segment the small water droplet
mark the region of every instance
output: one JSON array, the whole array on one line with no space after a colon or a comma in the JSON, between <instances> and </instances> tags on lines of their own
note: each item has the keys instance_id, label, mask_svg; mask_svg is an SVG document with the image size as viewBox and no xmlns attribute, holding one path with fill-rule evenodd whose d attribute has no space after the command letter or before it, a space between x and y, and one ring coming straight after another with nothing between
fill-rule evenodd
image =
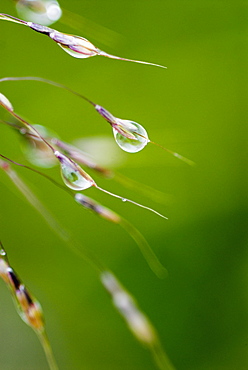
<instances>
[{"instance_id":1,"label":"small water droplet","mask_svg":"<svg viewBox=\"0 0 248 370\"><path fill-rule=\"evenodd\" d=\"M0 249L0 256L1 256L5 257L6 255L6 251L5 253L4 249Z\"/></svg>"},{"instance_id":2,"label":"small water droplet","mask_svg":"<svg viewBox=\"0 0 248 370\"><path fill-rule=\"evenodd\" d=\"M120 199L124 202L126 202L128 200L124 198Z\"/></svg>"},{"instance_id":3,"label":"small water droplet","mask_svg":"<svg viewBox=\"0 0 248 370\"><path fill-rule=\"evenodd\" d=\"M73 161L61 153L57 151L54 154L58 159L60 163L61 169L61 175L64 182L68 187L72 189L77 191L82 190L84 190L94 185L95 184L94 180Z\"/></svg>"},{"instance_id":4,"label":"small water droplet","mask_svg":"<svg viewBox=\"0 0 248 370\"><path fill-rule=\"evenodd\" d=\"M113 131L116 142L119 146L122 149L127 152L131 153L135 153L140 151L146 146L149 141L147 132L146 131L141 125L137 123L132 121L126 120L117 119L117 123L120 128L123 129L135 137L137 139L131 139L122 134L114 127L113 126Z\"/></svg>"},{"instance_id":5,"label":"small water droplet","mask_svg":"<svg viewBox=\"0 0 248 370\"><path fill-rule=\"evenodd\" d=\"M16 8L18 13L20 17L26 20L46 26L50 25L59 20L62 14L62 11L59 4L56 0L19 0L16 4Z\"/></svg>"}]
</instances>

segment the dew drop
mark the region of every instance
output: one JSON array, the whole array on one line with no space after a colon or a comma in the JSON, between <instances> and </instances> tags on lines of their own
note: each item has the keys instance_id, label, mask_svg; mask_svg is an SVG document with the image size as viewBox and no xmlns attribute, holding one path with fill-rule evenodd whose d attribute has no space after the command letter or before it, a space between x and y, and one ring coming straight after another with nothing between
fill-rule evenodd
<instances>
[{"instance_id":1,"label":"dew drop","mask_svg":"<svg viewBox=\"0 0 248 370\"><path fill-rule=\"evenodd\" d=\"M120 199L123 201L121 202L126 202L128 200L124 198Z\"/></svg>"},{"instance_id":2,"label":"dew drop","mask_svg":"<svg viewBox=\"0 0 248 370\"><path fill-rule=\"evenodd\" d=\"M56 156L60 163L61 169L61 175L65 185L72 189L77 191L82 190L84 190L94 185L95 184L94 180L73 161L61 153L55 150L54 155Z\"/></svg>"},{"instance_id":3,"label":"dew drop","mask_svg":"<svg viewBox=\"0 0 248 370\"><path fill-rule=\"evenodd\" d=\"M98 49L90 42L86 39L82 37L65 34L54 30L54 32L51 32L49 36L52 39L67 53L72 56L76 58L82 59L91 57L97 55L98 55Z\"/></svg>"},{"instance_id":4,"label":"dew drop","mask_svg":"<svg viewBox=\"0 0 248 370\"><path fill-rule=\"evenodd\" d=\"M116 142L119 146L122 149L127 152L131 153L135 153L141 151L148 143L149 142L148 135L145 129L139 124L135 122L127 120L117 119L117 128L113 126L113 131ZM118 126L121 130L125 130L128 133L134 136L137 139L131 139L125 136L125 134L121 134L118 130Z\"/></svg>"},{"instance_id":5,"label":"dew drop","mask_svg":"<svg viewBox=\"0 0 248 370\"><path fill-rule=\"evenodd\" d=\"M6 253L4 249L0 249L0 256L1 256L5 257L6 255Z\"/></svg>"},{"instance_id":6,"label":"dew drop","mask_svg":"<svg viewBox=\"0 0 248 370\"><path fill-rule=\"evenodd\" d=\"M59 20L62 14L62 11L59 4L56 0L19 0L16 4L16 8L18 13L20 17L28 21L41 24L46 26L50 25Z\"/></svg>"},{"instance_id":7,"label":"dew drop","mask_svg":"<svg viewBox=\"0 0 248 370\"><path fill-rule=\"evenodd\" d=\"M64 44L57 43L64 51L70 55L75 58L82 59L90 57L95 55L96 54L87 53L87 50L86 53L80 53L79 51L73 50L69 47L66 45L62 45Z\"/></svg>"}]
</instances>

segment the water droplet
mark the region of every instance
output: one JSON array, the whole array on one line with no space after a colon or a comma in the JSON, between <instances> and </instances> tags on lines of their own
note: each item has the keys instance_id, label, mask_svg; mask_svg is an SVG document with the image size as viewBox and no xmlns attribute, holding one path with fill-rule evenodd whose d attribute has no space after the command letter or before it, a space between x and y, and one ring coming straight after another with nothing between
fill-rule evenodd
<instances>
[{"instance_id":1,"label":"water droplet","mask_svg":"<svg viewBox=\"0 0 248 370\"><path fill-rule=\"evenodd\" d=\"M126 202L128 200L124 198L120 199L124 202Z\"/></svg>"},{"instance_id":2,"label":"water droplet","mask_svg":"<svg viewBox=\"0 0 248 370\"><path fill-rule=\"evenodd\" d=\"M4 249L0 249L0 256L1 256L5 257L6 255L6 253Z\"/></svg>"},{"instance_id":3,"label":"water droplet","mask_svg":"<svg viewBox=\"0 0 248 370\"><path fill-rule=\"evenodd\" d=\"M16 4L16 8L19 16L27 21L29 21L43 25L47 26L52 24L58 20L59 20L62 14L62 11L59 4L56 0L19 0Z\"/></svg>"},{"instance_id":4,"label":"water droplet","mask_svg":"<svg viewBox=\"0 0 248 370\"><path fill-rule=\"evenodd\" d=\"M133 121L117 119L117 126L113 126L113 131L116 142L119 146L119 147L125 151L130 153L134 153L138 152L144 148L147 144L149 142L148 135L145 129L139 124ZM130 134L136 138L134 139L128 138L128 133L130 136ZM120 129L123 133L120 133L118 130L119 127ZM126 132L127 134L124 133Z\"/></svg>"},{"instance_id":5,"label":"water droplet","mask_svg":"<svg viewBox=\"0 0 248 370\"><path fill-rule=\"evenodd\" d=\"M86 39L82 37L66 34L53 30L54 31L49 34L49 37L55 41L63 50L72 56L76 58L81 58L79 59L88 58L94 56L98 54L98 49L90 42Z\"/></svg>"},{"instance_id":6,"label":"water droplet","mask_svg":"<svg viewBox=\"0 0 248 370\"><path fill-rule=\"evenodd\" d=\"M73 161L61 153L55 150L54 155L56 156L60 163L61 169L61 175L64 182L68 187L72 189L77 191L82 190L84 190L94 185L95 183L93 179L84 171L83 172L82 168Z\"/></svg>"}]
</instances>

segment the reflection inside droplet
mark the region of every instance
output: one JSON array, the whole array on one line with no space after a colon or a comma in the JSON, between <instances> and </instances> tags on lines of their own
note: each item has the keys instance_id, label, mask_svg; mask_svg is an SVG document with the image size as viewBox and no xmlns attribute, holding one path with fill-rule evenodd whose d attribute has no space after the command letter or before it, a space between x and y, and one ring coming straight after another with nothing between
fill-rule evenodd
<instances>
[{"instance_id":1,"label":"reflection inside droplet","mask_svg":"<svg viewBox=\"0 0 248 370\"><path fill-rule=\"evenodd\" d=\"M82 190L84 190L94 185L94 180L85 172L73 161L61 153L55 150L54 155L56 156L60 163L61 169L61 175L64 182L68 187L72 189L77 191Z\"/></svg>"},{"instance_id":2,"label":"reflection inside droplet","mask_svg":"<svg viewBox=\"0 0 248 370\"><path fill-rule=\"evenodd\" d=\"M145 129L139 124L135 122L127 120L124 120L118 119L117 122L119 126L130 133L135 136L136 140L131 139L126 137L118 132L115 127L113 127L113 131L116 142L119 146L119 147L125 151L130 153L134 153L138 152L144 148L148 143L149 142L148 135Z\"/></svg>"},{"instance_id":3,"label":"reflection inside droplet","mask_svg":"<svg viewBox=\"0 0 248 370\"><path fill-rule=\"evenodd\" d=\"M53 37L53 35L51 32L50 36L64 51L73 57L81 59L88 58L94 56L98 54L97 49L87 40L83 38L69 35L66 35L60 34L63 36L65 36L62 41L59 40L58 42L57 37ZM68 42L67 43L66 37L67 36L68 40ZM57 34L54 36L57 36L58 32Z\"/></svg>"}]
</instances>

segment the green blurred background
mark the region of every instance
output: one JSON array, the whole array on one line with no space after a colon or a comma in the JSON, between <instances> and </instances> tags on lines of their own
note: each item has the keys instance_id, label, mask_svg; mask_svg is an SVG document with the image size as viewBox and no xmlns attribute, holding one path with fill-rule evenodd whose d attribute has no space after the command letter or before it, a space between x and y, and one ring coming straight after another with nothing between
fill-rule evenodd
<instances>
[{"instance_id":1,"label":"green blurred background","mask_svg":"<svg viewBox=\"0 0 248 370\"><path fill-rule=\"evenodd\" d=\"M157 203L142 194L95 175L100 186L154 208L169 217L168 222L145 210L110 197L92 188L84 192L128 219L143 233L169 272L166 280L159 280L151 272L132 239L121 229L80 208L64 193L44 179L24 169L14 168L62 224L90 250L111 268L136 299L157 328L164 347L175 367L180 370L248 369L248 353L247 192L246 109L247 87L247 2L237 0L229 1L78 1L60 1L62 7L113 31L94 33L88 20L79 31L59 22L51 26L61 31L85 36L100 48L112 54L166 65L168 70L98 57L82 60L70 57L48 38L19 25L7 22L0 22L1 76L37 76L51 79L69 86L110 110L116 116L140 122L147 130L151 139L195 161L198 165L192 168L151 144L138 154L124 154L119 148L113 156L119 158L118 172L167 194L165 201ZM60 369L144 370L156 368L148 351L135 340L114 308L91 267L74 255L50 229L42 218L17 191L3 171L0 175L1 219L1 239L7 251L11 264L42 305L45 315L47 331ZM84 137L112 137L110 128L87 103L59 89L35 82L3 82L0 91L9 98L18 113L33 122L47 126L68 142ZM0 365L1 370L44 370L48 368L36 335L17 317L10 295L1 282L0 325L1 346ZM1 124L1 153L21 163L26 163L17 134ZM0 0L1 12L17 15L12 1ZM44 172L61 182L58 167ZM1 119L9 116L1 109Z\"/></svg>"}]
</instances>

